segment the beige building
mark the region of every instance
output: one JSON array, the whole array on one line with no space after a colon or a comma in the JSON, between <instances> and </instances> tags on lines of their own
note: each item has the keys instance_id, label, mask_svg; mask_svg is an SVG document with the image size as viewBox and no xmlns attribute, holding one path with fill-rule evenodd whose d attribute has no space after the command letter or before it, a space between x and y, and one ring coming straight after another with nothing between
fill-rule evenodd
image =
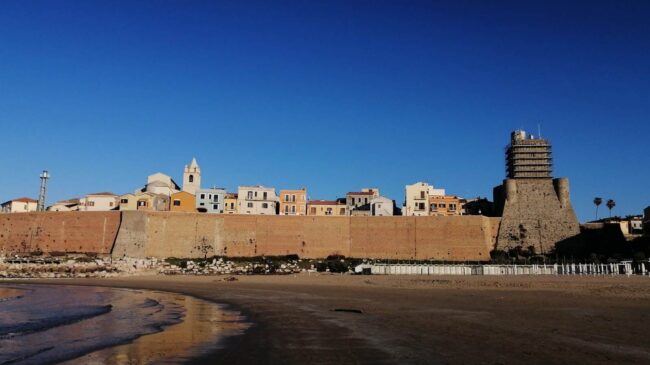
<instances>
[{"instance_id":1,"label":"beige building","mask_svg":"<svg viewBox=\"0 0 650 365\"><path fill-rule=\"evenodd\" d=\"M430 211L429 196L445 196L446 194L444 189L435 189L433 186L423 182L418 182L414 184L405 186L405 204L402 210L402 214L405 216L426 216L430 215Z\"/></svg>"},{"instance_id":2,"label":"beige building","mask_svg":"<svg viewBox=\"0 0 650 365\"><path fill-rule=\"evenodd\" d=\"M78 211L79 209L80 199L76 198L65 200L64 200L57 202L51 206L47 208L47 211L52 211L56 212L63 211Z\"/></svg>"},{"instance_id":3,"label":"beige building","mask_svg":"<svg viewBox=\"0 0 650 365\"><path fill-rule=\"evenodd\" d=\"M312 200L307 203L307 215L314 216L347 216L347 206L344 200L340 198L340 200L331 201L323 200Z\"/></svg>"},{"instance_id":4,"label":"beige building","mask_svg":"<svg viewBox=\"0 0 650 365\"><path fill-rule=\"evenodd\" d=\"M237 214L238 212L237 208L238 206L237 202L238 194L236 193L226 193L225 197L224 198L224 209L223 213L226 214Z\"/></svg>"},{"instance_id":5,"label":"beige building","mask_svg":"<svg viewBox=\"0 0 650 365\"><path fill-rule=\"evenodd\" d=\"M307 192L305 188L296 190L290 190L286 189L280 191L280 215L307 215Z\"/></svg>"},{"instance_id":6,"label":"beige building","mask_svg":"<svg viewBox=\"0 0 650 365\"><path fill-rule=\"evenodd\" d=\"M38 210L38 204L37 200L25 197L22 197L5 202L0 205L0 212L5 213L10 213L33 212Z\"/></svg>"},{"instance_id":7,"label":"beige building","mask_svg":"<svg viewBox=\"0 0 650 365\"><path fill-rule=\"evenodd\" d=\"M266 187L259 185L255 186L240 186L238 189L238 214L245 214L275 215L279 200L275 192L275 188Z\"/></svg>"},{"instance_id":8,"label":"beige building","mask_svg":"<svg viewBox=\"0 0 650 365\"><path fill-rule=\"evenodd\" d=\"M79 200L78 211L107 211L116 209L118 206L119 197L117 195L110 192L101 192L97 193L88 194L84 197Z\"/></svg>"},{"instance_id":9,"label":"beige building","mask_svg":"<svg viewBox=\"0 0 650 365\"><path fill-rule=\"evenodd\" d=\"M155 194L147 192L137 192L133 194L127 194L120 196L119 210L132 210L155 211L168 211L170 206L170 197L163 194Z\"/></svg>"},{"instance_id":10,"label":"beige building","mask_svg":"<svg viewBox=\"0 0 650 365\"><path fill-rule=\"evenodd\" d=\"M429 207L430 215L435 216L447 216L462 215L463 209L463 199L456 196L440 195L433 195L429 197Z\"/></svg>"}]
</instances>

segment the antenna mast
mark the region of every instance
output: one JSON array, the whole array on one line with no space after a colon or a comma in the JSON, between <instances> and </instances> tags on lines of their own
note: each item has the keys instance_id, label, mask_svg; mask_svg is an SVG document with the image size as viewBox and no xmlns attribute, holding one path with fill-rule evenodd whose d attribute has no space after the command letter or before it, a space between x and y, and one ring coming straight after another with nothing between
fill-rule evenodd
<instances>
[{"instance_id":1,"label":"antenna mast","mask_svg":"<svg viewBox=\"0 0 650 365\"><path fill-rule=\"evenodd\" d=\"M46 194L47 184L47 180L49 177L48 171L44 170L40 175L40 181L41 179L39 197L38 202L37 211L45 211L45 204Z\"/></svg>"}]
</instances>

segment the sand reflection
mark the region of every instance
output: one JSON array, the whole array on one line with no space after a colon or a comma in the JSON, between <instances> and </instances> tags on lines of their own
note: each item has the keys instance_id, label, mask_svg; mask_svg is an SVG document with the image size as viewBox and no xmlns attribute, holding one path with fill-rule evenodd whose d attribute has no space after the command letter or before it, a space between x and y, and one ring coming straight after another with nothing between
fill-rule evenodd
<instances>
[{"instance_id":1,"label":"sand reflection","mask_svg":"<svg viewBox=\"0 0 650 365\"><path fill-rule=\"evenodd\" d=\"M219 348L221 340L227 336L240 335L250 326L237 312L226 310L221 306L210 302L182 295L157 293L164 296L169 295L169 300L185 307L185 315L181 323L165 327L164 331L139 337L131 343L96 351L76 359L65 362L63 364L89 364L93 365L108 364L175 364L189 362L191 358L199 356Z\"/></svg>"}]
</instances>

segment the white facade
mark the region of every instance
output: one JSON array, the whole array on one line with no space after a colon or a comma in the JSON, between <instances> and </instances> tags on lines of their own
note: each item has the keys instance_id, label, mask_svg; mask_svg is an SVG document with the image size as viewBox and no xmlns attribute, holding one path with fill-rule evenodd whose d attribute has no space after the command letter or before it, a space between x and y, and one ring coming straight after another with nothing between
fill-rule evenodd
<instances>
[{"instance_id":1,"label":"white facade","mask_svg":"<svg viewBox=\"0 0 650 365\"><path fill-rule=\"evenodd\" d=\"M38 203L36 200L29 198L19 198L12 200L8 201L0 205L0 212L5 213L15 213L34 212L38 210Z\"/></svg>"},{"instance_id":2,"label":"white facade","mask_svg":"<svg viewBox=\"0 0 650 365\"><path fill-rule=\"evenodd\" d=\"M193 195L196 195L196 190L200 189L201 181L201 171L199 166L195 158L193 158L190 165L186 165L184 169L183 180L183 191L187 192Z\"/></svg>"},{"instance_id":3,"label":"white facade","mask_svg":"<svg viewBox=\"0 0 650 365\"><path fill-rule=\"evenodd\" d=\"M142 191L154 194L158 194L163 195L170 196L175 193L180 191L180 188L172 178L167 175L160 173L156 173L148 176L147 183L145 187Z\"/></svg>"},{"instance_id":4,"label":"white facade","mask_svg":"<svg viewBox=\"0 0 650 365\"><path fill-rule=\"evenodd\" d=\"M382 196L373 198L370 202L371 208L371 216L393 216L394 208L394 204L392 200Z\"/></svg>"},{"instance_id":5,"label":"white facade","mask_svg":"<svg viewBox=\"0 0 650 365\"><path fill-rule=\"evenodd\" d=\"M89 194L79 200L78 211L107 211L112 210L117 208L119 200L118 196L114 194L106 192L99 193Z\"/></svg>"},{"instance_id":6,"label":"white facade","mask_svg":"<svg viewBox=\"0 0 650 365\"><path fill-rule=\"evenodd\" d=\"M445 196L446 194L445 189L435 189L433 186L423 182L418 182L414 184L405 186L405 205L403 208L403 216L427 216L430 214L429 199L430 196Z\"/></svg>"},{"instance_id":7,"label":"white facade","mask_svg":"<svg viewBox=\"0 0 650 365\"><path fill-rule=\"evenodd\" d=\"M275 192L275 188L266 187L257 185L259 186L240 186L238 189L238 198L237 202L238 206L238 213L241 214L276 215L276 207L279 203L279 199Z\"/></svg>"}]
</instances>

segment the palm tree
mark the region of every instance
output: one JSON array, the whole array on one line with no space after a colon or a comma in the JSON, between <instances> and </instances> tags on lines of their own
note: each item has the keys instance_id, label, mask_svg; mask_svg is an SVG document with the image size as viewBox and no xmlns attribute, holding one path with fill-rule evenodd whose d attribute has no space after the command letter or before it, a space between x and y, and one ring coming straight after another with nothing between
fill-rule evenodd
<instances>
[{"instance_id":1,"label":"palm tree","mask_svg":"<svg viewBox=\"0 0 650 365\"><path fill-rule=\"evenodd\" d=\"M611 211L616 205L615 201L611 199L609 199L606 204L609 210L609 215L611 219Z\"/></svg>"},{"instance_id":2,"label":"palm tree","mask_svg":"<svg viewBox=\"0 0 650 365\"><path fill-rule=\"evenodd\" d=\"M602 203L602 198L600 197L595 197L593 201L593 202L596 206L596 220L598 220L598 211L599 205L603 204Z\"/></svg>"}]
</instances>

